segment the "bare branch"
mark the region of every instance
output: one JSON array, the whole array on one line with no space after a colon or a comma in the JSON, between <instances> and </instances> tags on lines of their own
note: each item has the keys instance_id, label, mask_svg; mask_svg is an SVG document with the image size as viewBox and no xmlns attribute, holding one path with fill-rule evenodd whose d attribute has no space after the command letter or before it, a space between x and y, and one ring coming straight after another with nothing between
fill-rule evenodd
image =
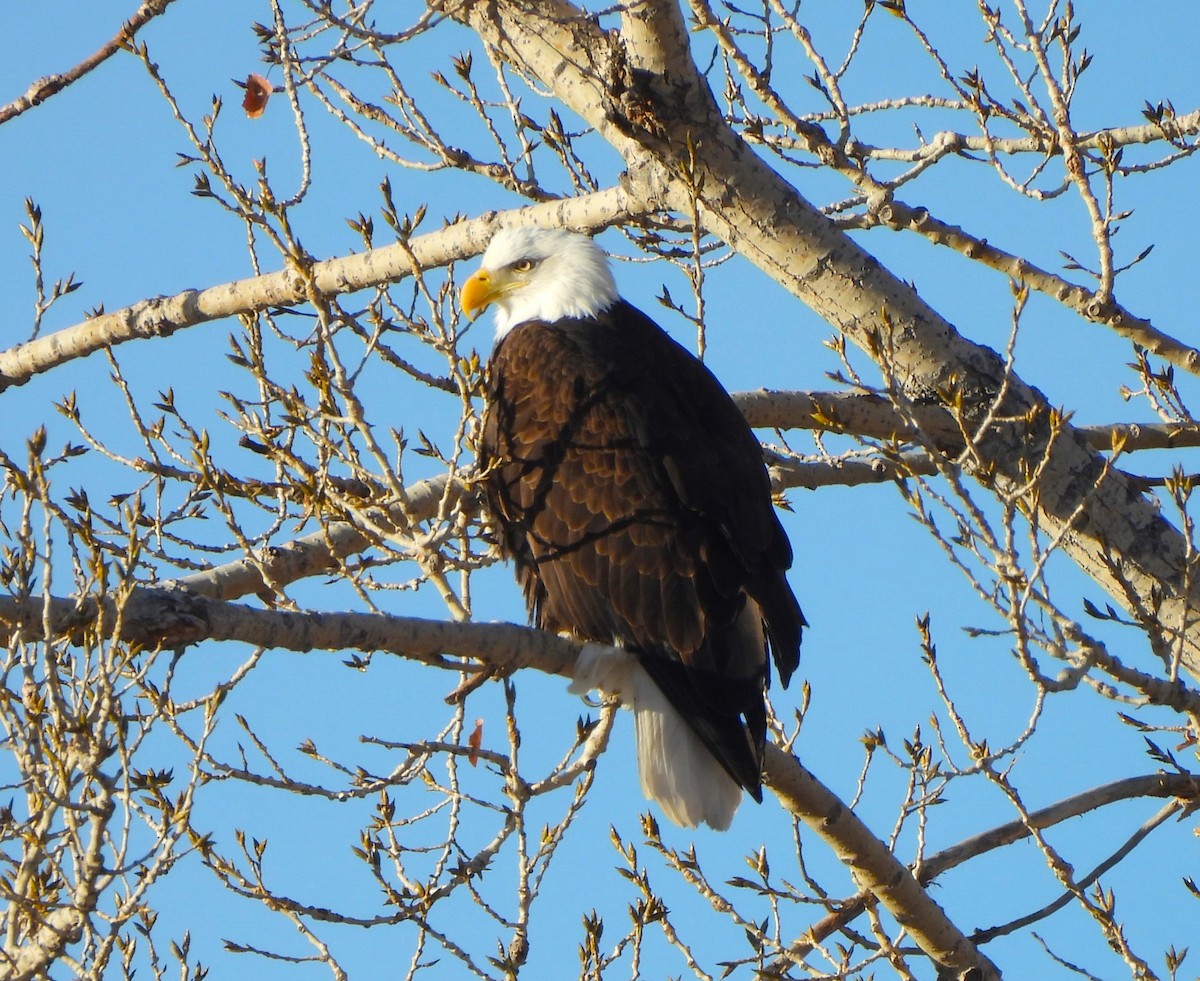
<instances>
[{"instance_id":1,"label":"bare branch","mask_svg":"<svg viewBox=\"0 0 1200 981\"><path fill-rule=\"evenodd\" d=\"M142 27L155 17L163 13L174 0L144 0L140 7L122 26L115 36L90 56L67 71L40 78L33 82L23 95L0 107L0 125L47 100L90 72L120 50L127 49L133 38Z\"/></svg>"},{"instance_id":2,"label":"bare branch","mask_svg":"<svg viewBox=\"0 0 1200 981\"><path fill-rule=\"evenodd\" d=\"M324 613L253 609L243 605L180 596L180 590L144 590L132 597L121 627L124 635L141 643L175 645L208 640L234 640L259 647L297 651L336 650L385 651L454 670L462 667L447 657L469 657L484 662L491 670L507 672L529 667L570 678L582 644L562 637L514 625L461 623L358 613ZM972 947L885 846L868 831L852 812L789 754L769 746L764 778L786 807L817 831L855 870L882 905L903 917L916 942L939 964L961 971L978 967L984 978L999 977L993 966ZM95 610L71 600L47 599L20 600L0 598L0 620L34 638L47 626L57 633L77 631L95 620Z\"/></svg>"},{"instance_id":3,"label":"bare branch","mask_svg":"<svg viewBox=\"0 0 1200 981\"><path fill-rule=\"evenodd\" d=\"M882 905L899 918L920 948L940 967L955 971L960 978L973 969L981 980L1000 978L999 971L948 918L940 906L929 897L908 868L899 862L883 842L878 841L843 803L821 785L793 756L773 746L768 746L765 769L765 781L791 812L799 817L832 848L842 861L855 869L856 876Z\"/></svg>"},{"instance_id":4,"label":"bare branch","mask_svg":"<svg viewBox=\"0 0 1200 981\"><path fill-rule=\"evenodd\" d=\"M935 244L950 248L973 260L978 261L1054 298L1089 322L1101 324L1174 365L1194 374L1200 374L1200 350L1158 330L1147 320L1137 317L1100 290L1090 290L1034 265L1027 260L1007 252L957 227L938 220L922 208L912 208L896 200L891 200L873 211L870 215L889 228L913 230Z\"/></svg>"},{"instance_id":5,"label":"bare branch","mask_svg":"<svg viewBox=\"0 0 1200 981\"><path fill-rule=\"evenodd\" d=\"M731 130L694 69L673 75L670 91L638 90L647 104L620 109L596 83L618 72L609 38L568 4L543 0L534 7L544 15L538 31L529 30L529 4L464 5L447 7L508 58L548 84L623 154L631 176L651 196L687 214L698 186L704 188L701 205L705 225L871 355L919 402L938 393L980 414L968 425L986 427L971 464L990 484L1011 488L1024 486L1027 472L1040 472L1036 503L1040 522L1060 540L1065 551L1115 598L1138 611L1155 610L1155 622L1179 640L1187 670L1200 673L1200 642L1189 628L1200 605L1200 586L1187 575L1186 542L1129 478L1108 466L1071 427L1049 424L1058 415L992 351L965 339L920 297L831 224Z\"/></svg>"},{"instance_id":6,"label":"bare branch","mask_svg":"<svg viewBox=\"0 0 1200 981\"><path fill-rule=\"evenodd\" d=\"M309 284L328 297L402 280L412 274L414 261L420 269L436 268L480 253L496 229L507 223L556 224L592 231L639 217L646 211L646 204L621 185L591 195L530 206L510 212L488 214L392 245L340 258L313 262L306 275L293 269L145 301L0 352L0 392L59 365L135 339L170 335L181 329L237 315L304 302L309 298Z\"/></svg>"},{"instance_id":7,"label":"bare branch","mask_svg":"<svg viewBox=\"0 0 1200 981\"><path fill-rule=\"evenodd\" d=\"M1028 838L1033 828L1044 829L1120 801L1148 797L1176 797L1172 810L1178 810L1178 801L1193 802L1200 793L1196 778L1189 774L1156 773L1116 781L1078 794L1030 814L1028 821L1019 819L981 833L923 859L914 870L917 881L926 887L945 872L981 855ZM865 890L838 904L837 908L807 930L804 936L791 945L788 953L797 958L804 958L819 944L857 918L872 900L873 894Z\"/></svg>"}]
</instances>

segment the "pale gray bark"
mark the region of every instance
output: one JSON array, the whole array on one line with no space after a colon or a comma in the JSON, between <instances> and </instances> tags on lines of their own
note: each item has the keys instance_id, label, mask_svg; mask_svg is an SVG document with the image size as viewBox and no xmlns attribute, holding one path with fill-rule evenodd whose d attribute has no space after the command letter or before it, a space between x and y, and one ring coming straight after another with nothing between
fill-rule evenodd
<instances>
[{"instance_id":1,"label":"pale gray bark","mask_svg":"<svg viewBox=\"0 0 1200 981\"><path fill-rule=\"evenodd\" d=\"M488 213L396 244L264 275L165 297L151 298L114 312L100 314L81 323L0 352L0 392L59 365L132 340L170 335L186 328L252 312L304 302L312 291L332 296L400 281L420 270L440 267L481 253L498 225L496 213ZM624 187L615 187L596 194L531 206L524 219L530 223L553 224L595 230L640 215L646 207Z\"/></svg>"}]
</instances>

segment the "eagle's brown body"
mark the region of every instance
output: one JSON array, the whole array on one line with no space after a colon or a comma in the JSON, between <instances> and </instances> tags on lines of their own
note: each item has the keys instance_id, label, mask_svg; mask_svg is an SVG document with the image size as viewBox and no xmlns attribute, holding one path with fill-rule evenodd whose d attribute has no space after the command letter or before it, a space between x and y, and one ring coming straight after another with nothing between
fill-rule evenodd
<instances>
[{"instance_id":1,"label":"eagle's brown body","mask_svg":"<svg viewBox=\"0 0 1200 981\"><path fill-rule=\"evenodd\" d=\"M519 323L501 337L490 361L481 453L487 499L501 532L503 550L513 559L528 607L538 627L606 644L617 643L636 653L646 672L736 783L759 799L765 730L764 691L769 679L768 645L785 685L797 666L803 617L785 577L793 553L775 514L759 444L726 391L705 367L635 308L620 300L593 317Z\"/></svg>"}]
</instances>

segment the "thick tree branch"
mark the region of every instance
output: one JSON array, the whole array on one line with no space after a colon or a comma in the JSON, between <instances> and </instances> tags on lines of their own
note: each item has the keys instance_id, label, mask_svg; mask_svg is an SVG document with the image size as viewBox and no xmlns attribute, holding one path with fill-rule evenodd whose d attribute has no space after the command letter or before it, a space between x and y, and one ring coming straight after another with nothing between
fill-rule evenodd
<instances>
[{"instance_id":1,"label":"thick tree branch","mask_svg":"<svg viewBox=\"0 0 1200 981\"><path fill-rule=\"evenodd\" d=\"M769 462L769 470L773 490L777 492L791 488L813 490L821 487L834 486L850 487L894 481L917 475L932 476L938 472L937 462L923 451L889 456L875 456L868 459L836 459L829 461L810 462L782 459Z\"/></svg>"},{"instance_id":2,"label":"thick tree branch","mask_svg":"<svg viewBox=\"0 0 1200 981\"><path fill-rule=\"evenodd\" d=\"M55 964L69 945L77 943L82 935L85 919L84 912L72 905L54 909L46 915L29 941L13 949L5 948L0 963L0 980L5 981L31 981L36 978L47 977L48 968Z\"/></svg>"},{"instance_id":3,"label":"thick tree branch","mask_svg":"<svg viewBox=\"0 0 1200 981\"><path fill-rule=\"evenodd\" d=\"M758 390L732 393L733 398L751 426L755 428L826 430L887 441L908 442L923 434L938 445L962 447L961 428L945 408L937 405L912 406L911 418L905 418L888 399L877 395L842 392L822 392Z\"/></svg>"},{"instance_id":4,"label":"thick tree branch","mask_svg":"<svg viewBox=\"0 0 1200 981\"><path fill-rule=\"evenodd\" d=\"M120 610L110 597L99 603L91 599L0 597L0 622L31 640L44 640L47 624L54 638L69 637L88 627L109 635L120 618L120 639L146 646L183 647L206 641L236 641L257 647L298 652L353 650L390 653L457 671L463 667L458 658L474 658L496 672L528 667L570 678L581 643L523 626L434 620L378 614L302 612L259 608L201 597L177 588L136 588Z\"/></svg>"},{"instance_id":5,"label":"thick tree branch","mask_svg":"<svg viewBox=\"0 0 1200 981\"><path fill-rule=\"evenodd\" d=\"M181 329L229 317L308 301L310 283L318 292L331 296L400 281L419 269L431 269L479 254L506 216L493 212L396 244L348 256L315 262L306 270L294 268L198 290L146 300L0 352L0 392L64 363L132 340L173 334ZM593 231L643 216L647 209L646 203L622 185L592 194L519 209L524 222L557 225Z\"/></svg>"},{"instance_id":6,"label":"thick tree branch","mask_svg":"<svg viewBox=\"0 0 1200 981\"><path fill-rule=\"evenodd\" d=\"M259 609L190 595L179 589L137 589L121 612L122 638L144 645L185 646L204 640L233 641L258 647L307 653L313 650L387 652L451 670L462 670L461 657L481 661L489 671L508 673L525 667L570 678L582 643L518 625L451 622L374 614L302 612ZM937 963L960 974L978 968L980 980L999 977L993 966L974 949L907 870L834 793L824 786L791 755L775 747L768 747L764 780L789 810L828 842L884 907L888 909ZM116 621L116 604L36 597L28 599L0 598L0 623L30 639L41 639L47 624L56 636L68 636L86 627L108 630Z\"/></svg>"}]
</instances>

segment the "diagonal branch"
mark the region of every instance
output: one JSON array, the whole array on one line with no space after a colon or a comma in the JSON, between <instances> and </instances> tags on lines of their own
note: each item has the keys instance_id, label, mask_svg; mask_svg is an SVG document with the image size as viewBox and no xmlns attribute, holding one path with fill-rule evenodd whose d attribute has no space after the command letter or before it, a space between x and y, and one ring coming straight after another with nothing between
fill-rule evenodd
<instances>
[{"instance_id":1,"label":"diagonal branch","mask_svg":"<svg viewBox=\"0 0 1200 981\"><path fill-rule=\"evenodd\" d=\"M278 589L304 578L325 573L337 566L339 562L370 547L372 539L355 524L336 521L327 527L283 545L272 546L262 553L175 579L168 585L207 599L230 600L271 589ZM384 513L370 516L368 521L376 527L406 528L436 516L441 508L453 508L465 490L463 478L443 475L423 481L405 489L405 503L388 509Z\"/></svg>"},{"instance_id":2,"label":"diagonal branch","mask_svg":"<svg viewBox=\"0 0 1200 981\"><path fill-rule=\"evenodd\" d=\"M929 883L944 872L982 854L1030 837L1031 829L1044 829L1120 801L1142 798L1172 798L1185 801L1195 801L1200 794L1200 785L1192 774L1155 773L1122 779L1091 789L1030 813L1028 821L1018 819L976 835L930 856L921 863L917 873L922 883Z\"/></svg>"},{"instance_id":3,"label":"diagonal branch","mask_svg":"<svg viewBox=\"0 0 1200 981\"><path fill-rule=\"evenodd\" d=\"M926 858L914 871L919 882L926 887L943 873L973 858L1030 837L1033 829L1048 828L1117 802L1145 797L1154 798L1174 798L1170 805L1172 811L1178 810L1179 802L1194 802L1200 794L1196 778L1192 774L1156 773L1118 780L1067 798L1031 813L1027 821L1018 819L980 833ZM864 890L845 901L806 931L805 935L790 946L789 957L799 959L806 957L816 946L861 915L873 898L872 892Z\"/></svg>"},{"instance_id":4,"label":"diagonal branch","mask_svg":"<svg viewBox=\"0 0 1200 981\"><path fill-rule=\"evenodd\" d=\"M915 407L906 420L889 401L878 396L831 392L769 391L733 392L734 399L752 427L780 429L802 428L843 432L874 439L902 442L918 435L911 428L912 419L943 448L954 453L961 451L961 431L947 411L937 406ZM345 559L372 546L372 538L355 523L336 522L313 533L244 558L172 580L170 584L210 599L232 600L269 589L280 589L298 580L328 572ZM776 490L884 482L915 473L930 473L936 469L927 456L912 453L894 461L881 457L871 460L804 463L776 458L769 450L766 455ZM469 474L453 474L426 479L404 489L404 503L379 512L367 512L365 525L408 529L458 506L469 489ZM1200 429L1160 425L1119 425L1092 427L1080 430L1097 451L1121 443L1123 450L1200 445Z\"/></svg>"},{"instance_id":5,"label":"diagonal branch","mask_svg":"<svg viewBox=\"0 0 1200 981\"><path fill-rule=\"evenodd\" d=\"M366 252L312 263L308 270L290 269L202 289L146 300L0 352L0 392L62 364L135 339L169 335L189 327L247 313L304 302L310 297L309 282L321 293L332 296L400 281L419 269L436 268L480 253L493 233L512 214L490 212L478 218L461 221L440 230ZM623 185L592 194L517 209L523 222L596 230L638 218L647 212L647 204Z\"/></svg>"},{"instance_id":6,"label":"diagonal branch","mask_svg":"<svg viewBox=\"0 0 1200 981\"><path fill-rule=\"evenodd\" d=\"M1182 814L1182 806L1178 800L1171 800L1145 822L1117 849L1088 873L1075 879L1072 884L1074 888L1061 894L1054 900L1040 908L1000 926L975 931L971 938L978 943L986 943L998 937L1005 936L1042 920L1070 904L1076 899L1080 892L1094 883L1106 872L1117 865L1153 831L1172 817Z\"/></svg>"},{"instance_id":7,"label":"diagonal branch","mask_svg":"<svg viewBox=\"0 0 1200 981\"><path fill-rule=\"evenodd\" d=\"M828 844L843 863L852 870L857 881L906 929L916 944L943 968L955 971L954 977L970 976L982 981L999 978L999 971L947 917L911 872L892 853L886 844L873 836L852 811L792 756L772 744L767 747L764 780L785 806Z\"/></svg>"},{"instance_id":8,"label":"diagonal branch","mask_svg":"<svg viewBox=\"0 0 1200 981\"><path fill-rule=\"evenodd\" d=\"M893 199L869 212L870 218L896 230L911 229L935 244L955 250L1045 294L1051 296L1085 320L1107 326L1116 333L1174 365L1193 374L1200 374L1200 350L1156 328L1150 321L1136 316L1110 297L1106 298L1100 292L1080 286L972 235L961 228L939 220L922 208L914 208Z\"/></svg>"},{"instance_id":9,"label":"diagonal branch","mask_svg":"<svg viewBox=\"0 0 1200 981\"><path fill-rule=\"evenodd\" d=\"M51 98L97 67L120 50L127 49L136 33L148 22L165 11L174 0L144 0L140 7L122 26L116 35L90 56L67 71L40 78L34 81L23 95L0 107L0 125Z\"/></svg>"}]
</instances>

